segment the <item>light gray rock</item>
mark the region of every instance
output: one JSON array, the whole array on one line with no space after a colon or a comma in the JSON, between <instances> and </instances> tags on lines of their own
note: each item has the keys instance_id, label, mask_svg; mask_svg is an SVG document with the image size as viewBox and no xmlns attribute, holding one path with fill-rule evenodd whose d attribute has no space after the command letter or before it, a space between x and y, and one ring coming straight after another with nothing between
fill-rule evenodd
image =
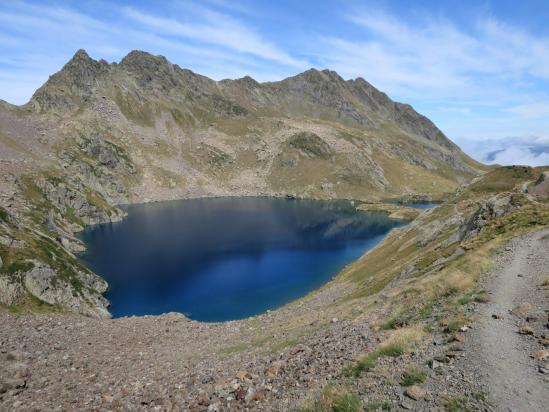
<instances>
[{"instance_id":1,"label":"light gray rock","mask_svg":"<svg viewBox=\"0 0 549 412\"><path fill-rule=\"evenodd\" d=\"M17 304L20 300L23 293L22 284L12 277L6 274L0 274L0 303L7 306L11 306Z\"/></svg>"},{"instance_id":2,"label":"light gray rock","mask_svg":"<svg viewBox=\"0 0 549 412\"><path fill-rule=\"evenodd\" d=\"M24 285L26 290L41 301L54 305L60 305L69 309L74 312L94 317L103 318L110 318L110 314L107 309L108 305L108 301L100 294L107 289L106 282L96 275L88 274L78 272L74 276L81 282L81 286L77 290L73 283L69 282L66 278L60 276L49 266L35 260L35 267L24 274Z\"/></svg>"}]
</instances>

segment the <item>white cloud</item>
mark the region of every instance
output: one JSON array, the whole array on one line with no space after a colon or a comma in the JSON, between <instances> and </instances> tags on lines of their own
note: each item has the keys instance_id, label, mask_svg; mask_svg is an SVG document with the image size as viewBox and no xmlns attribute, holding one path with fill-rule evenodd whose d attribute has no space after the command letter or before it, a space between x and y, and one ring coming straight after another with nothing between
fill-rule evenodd
<instances>
[{"instance_id":1,"label":"white cloud","mask_svg":"<svg viewBox=\"0 0 549 412\"><path fill-rule=\"evenodd\" d=\"M207 43L225 47L240 53L246 53L284 64L302 68L307 65L305 61L296 59L267 41L250 29L228 16L211 11L202 11L201 17L205 19L206 23L188 23L169 18L164 18L143 13L132 8L124 8L123 11L126 16L153 30L158 34L171 35L197 40Z\"/></svg>"},{"instance_id":2,"label":"white cloud","mask_svg":"<svg viewBox=\"0 0 549 412\"><path fill-rule=\"evenodd\" d=\"M426 16L417 23L404 22L382 12L358 11L346 18L364 31L351 39L343 37L324 37L314 52L326 67L330 67L349 77L363 76L380 88L400 98L411 99L419 98L432 100L455 98L480 99L490 93L492 99L505 103L518 97L515 88L526 87L531 84L529 76L549 81L549 38L526 32L518 28L504 24L490 17L480 17L468 28L458 27L450 21L441 17Z\"/></svg>"},{"instance_id":3,"label":"white cloud","mask_svg":"<svg viewBox=\"0 0 549 412\"><path fill-rule=\"evenodd\" d=\"M515 106L507 109L507 111L525 118L537 118L545 116L549 116L549 102L538 102L534 103L528 103Z\"/></svg>"},{"instance_id":4,"label":"white cloud","mask_svg":"<svg viewBox=\"0 0 549 412\"><path fill-rule=\"evenodd\" d=\"M463 138L457 139L457 142L463 150L472 155L476 159L484 163L506 165L525 165L536 166L549 165L549 135L547 136L509 137L501 139L481 139Z\"/></svg>"},{"instance_id":5,"label":"white cloud","mask_svg":"<svg viewBox=\"0 0 549 412\"><path fill-rule=\"evenodd\" d=\"M495 154L493 159L490 163L505 165L521 165L540 166L549 165L549 151L547 152L537 153L533 151L528 147L518 145L506 147L499 152Z\"/></svg>"}]
</instances>

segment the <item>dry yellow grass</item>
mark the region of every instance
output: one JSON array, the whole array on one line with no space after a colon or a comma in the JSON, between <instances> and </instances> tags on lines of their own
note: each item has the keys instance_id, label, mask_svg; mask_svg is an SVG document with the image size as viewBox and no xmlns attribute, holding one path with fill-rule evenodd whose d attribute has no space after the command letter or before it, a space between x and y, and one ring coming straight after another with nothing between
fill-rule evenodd
<instances>
[{"instance_id":1,"label":"dry yellow grass","mask_svg":"<svg viewBox=\"0 0 549 412\"><path fill-rule=\"evenodd\" d=\"M384 349L394 345L401 345L407 350L411 350L417 344L422 340L425 335L425 331L421 325L412 325L414 326L405 327L392 331L389 335L387 339L380 343L379 348Z\"/></svg>"}]
</instances>

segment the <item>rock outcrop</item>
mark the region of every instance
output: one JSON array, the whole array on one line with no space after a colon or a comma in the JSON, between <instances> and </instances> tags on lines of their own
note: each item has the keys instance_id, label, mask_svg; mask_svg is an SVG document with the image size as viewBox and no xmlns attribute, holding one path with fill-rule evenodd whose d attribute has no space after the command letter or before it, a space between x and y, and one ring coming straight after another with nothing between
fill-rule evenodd
<instances>
[{"instance_id":1,"label":"rock outcrop","mask_svg":"<svg viewBox=\"0 0 549 412\"><path fill-rule=\"evenodd\" d=\"M461 226L458 232L457 231L458 240L469 239L477 235L483 227L487 225L491 220L509 215L520 206L515 196L510 193L504 193L493 197L481 203L475 213L472 214Z\"/></svg>"},{"instance_id":2,"label":"rock outcrop","mask_svg":"<svg viewBox=\"0 0 549 412\"><path fill-rule=\"evenodd\" d=\"M108 305L108 301L100 295L105 292L107 288L107 283L96 275L79 272L76 280L70 281L61 277L50 267L36 260L32 269L22 274L23 282L25 289L32 295L38 299L51 305L58 305L77 313L102 318L109 318Z\"/></svg>"}]
</instances>

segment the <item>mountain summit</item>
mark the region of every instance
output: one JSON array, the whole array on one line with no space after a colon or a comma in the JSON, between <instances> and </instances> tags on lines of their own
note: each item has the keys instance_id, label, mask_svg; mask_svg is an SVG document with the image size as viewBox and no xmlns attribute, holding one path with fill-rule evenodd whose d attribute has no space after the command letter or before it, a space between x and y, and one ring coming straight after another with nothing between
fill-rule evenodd
<instances>
[{"instance_id":1,"label":"mountain summit","mask_svg":"<svg viewBox=\"0 0 549 412\"><path fill-rule=\"evenodd\" d=\"M87 136L93 135L126 151L133 164L141 173L136 183L148 195L135 197L134 190L127 188L127 199L157 198L237 193L244 194L288 193L316 197L372 197L423 194L436 197L476 175L479 165L464 154L428 119L406 104L397 103L363 79L345 80L334 71L312 69L281 81L260 83L249 77L233 80L215 81L170 63L166 58L141 51L132 51L117 64L92 60L84 50L79 50L69 62L37 91L25 108L37 119L55 119L59 134L69 138L71 133ZM317 146L325 147L332 155L324 159L314 155ZM66 127L70 122L71 132Z\"/></svg>"},{"instance_id":2,"label":"mountain summit","mask_svg":"<svg viewBox=\"0 0 549 412\"><path fill-rule=\"evenodd\" d=\"M31 101L40 112L49 111L65 114L74 112L91 97L92 91L98 92L112 86L126 89L148 98L151 94L180 110L191 111L189 98L194 106L199 101L206 111L217 101L223 100L230 106L237 104L251 113L278 115L293 117L308 117L345 122L364 127L374 127L384 122L394 122L401 128L410 133L436 142L451 149L456 148L428 119L415 112L411 106L394 102L386 95L361 78L346 81L333 71L310 69L302 73L278 82L259 83L248 76L242 79L217 82L171 64L164 56L157 56L141 51L132 51L117 64L108 65L104 60L98 62L92 59L81 48L64 67L36 92Z\"/></svg>"}]
</instances>

